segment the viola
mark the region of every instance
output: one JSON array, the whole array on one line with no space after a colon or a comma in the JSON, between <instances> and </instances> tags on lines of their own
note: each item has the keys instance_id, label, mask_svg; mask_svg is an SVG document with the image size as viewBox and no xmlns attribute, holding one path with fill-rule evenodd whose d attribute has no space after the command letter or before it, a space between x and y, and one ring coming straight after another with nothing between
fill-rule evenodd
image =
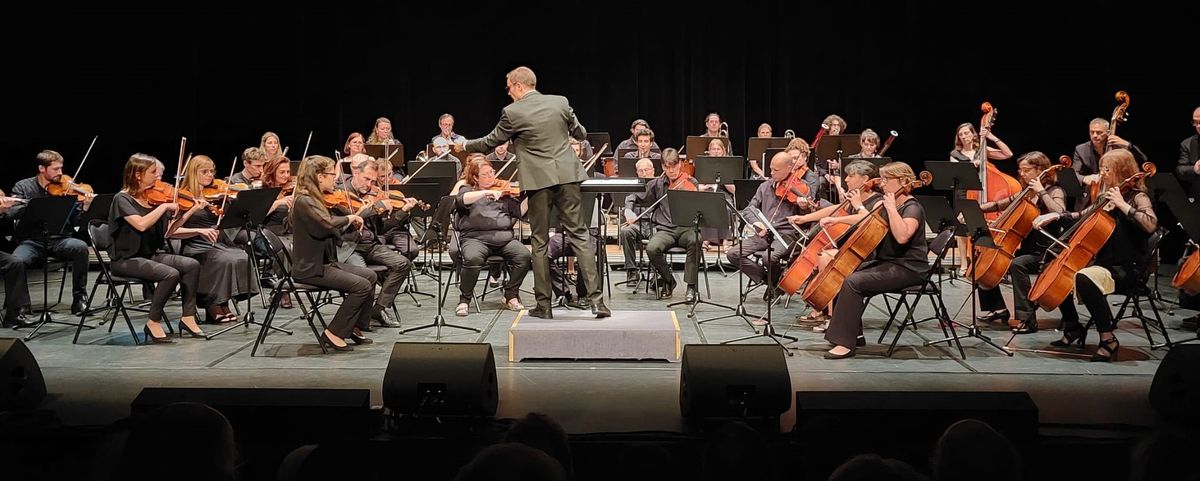
<instances>
[{"instance_id":1,"label":"viola","mask_svg":"<svg viewBox=\"0 0 1200 481\"><path fill-rule=\"evenodd\" d=\"M1032 228L1034 219L1041 213L1036 205L1033 188L1026 186L1014 199L1010 205L989 225L996 248L981 247L976 262L975 268L971 270L978 286L984 289L991 289L997 287L1008 271L1015 253ZM1060 157L1058 165L1053 165L1038 174L1037 181L1042 183L1064 168L1069 168L1072 162L1071 158L1065 155Z\"/></svg>"},{"instance_id":2,"label":"viola","mask_svg":"<svg viewBox=\"0 0 1200 481\"><path fill-rule=\"evenodd\" d=\"M844 241L832 261L809 282L802 293L802 299L816 310L823 310L827 308L842 288L845 279L857 269L863 261L872 256L885 235L889 235L889 228L882 202L879 202L866 217L855 225L853 233ZM903 185L897 194L909 192L913 189L921 187L932 181L932 174L923 170L918 179ZM919 231L916 235L922 235Z\"/></svg>"},{"instance_id":3,"label":"viola","mask_svg":"<svg viewBox=\"0 0 1200 481\"><path fill-rule=\"evenodd\" d=\"M1075 275L1081 269L1091 264L1095 256L1108 240L1116 227L1116 220L1107 212L1108 200L1102 198L1097 200L1089 210L1059 241L1065 247L1045 267L1034 283L1029 293L1029 300L1048 311L1058 308L1075 287ZM1142 165L1143 172L1137 173L1122 182L1119 188L1123 193L1132 188L1140 181L1157 173L1154 164L1147 162Z\"/></svg>"},{"instance_id":4,"label":"viola","mask_svg":"<svg viewBox=\"0 0 1200 481\"><path fill-rule=\"evenodd\" d=\"M94 189L89 184L81 183L75 183L70 176L64 174L60 176L60 181L51 183L46 186L47 192L53 196L75 195L79 201L84 202L87 198L95 196Z\"/></svg>"},{"instance_id":5,"label":"viola","mask_svg":"<svg viewBox=\"0 0 1200 481\"><path fill-rule=\"evenodd\" d=\"M846 224L833 224L823 227L819 223L804 233L804 237L810 240L801 253L788 268L780 279L779 288L789 294L794 294L800 291L808 280L818 271L820 253L831 247L837 247L845 233L850 230L851 226ZM870 195L876 192L881 182L879 178L871 178L856 190L861 193ZM838 217L850 215L850 201L846 199L830 217Z\"/></svg>"}]
</instances>

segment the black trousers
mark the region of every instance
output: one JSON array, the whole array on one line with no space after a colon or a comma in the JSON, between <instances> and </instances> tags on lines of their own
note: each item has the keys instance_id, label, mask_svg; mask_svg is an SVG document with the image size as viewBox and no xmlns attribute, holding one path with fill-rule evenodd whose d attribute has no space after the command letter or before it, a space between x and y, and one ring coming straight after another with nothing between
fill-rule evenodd
<instances>
[{"instance_id":1,"label":"black trousers","mask_svg":"<svg viewBox=\"0 0 1200 481\"><path fill-rule=\"evenodd\" d=\"M417 257L420 251L421 246L408 231L393 233L390 237L391 244L395 247L398 252L411 261Z\"/></svg>"},{"instance_id":2,"label":"black trousers","mask_svg":"<svg viewBox=\"0 0 1200 481\"><path fill-rule=\"evenodd\" d=\"M177 254L156 253L150 258L136 257L112 261L110 265L112 273L119 276L139 279L156 283L152 296L152 302L149 311L149 319L155 321L163 321L163 308L173 293L177 285L181 288L182 306L182 316L196 316L197 294L201 264L195 259Z\"/></svg>"},{"instance_id":3,"label":"black trousers","mask_svg":"<svg viewBox=\"0 0 1200 481\"><path fill-rule=\"evenodd\" d=\"M1036 313L1038 307L1029 300L1028 295L1032 286L1031 275L1040 273L1044 266L1041 254L1025 254L1014 258L1009 269L1009 276L1012 283L1014 304L1014 318L1030 326L1037 326ZM979 294L980 310L985 311L1004 310L1006 307L998 287L990 290L980 289ZM1078 323L1078 315L1073 296L1068 295L1059 308L1061 314L1064 321L1071 320Z\"/></svg>"},{"instance_id":4,"label":"black trousers","mask_svg":"<svg viewBox=\"0 0 1200 481\"><path fill-rule=\"evenodd\" d=\"M1112 332L1116 326L1113 317L1112 308L1107 299L1100 289L1089 277L1078 274L1075 277L1076 286L1075 291L1083 304L1087 307L1093 322L1100 333ZM1128 271L1121 267L1105 267L1111 274L1118 289L1122 288L1131 280ZM1080 324L1077 315L1070 320L1064 312L1063 327L1064 332L1080 333L1084 327ZM1065 304L1071 300L1069 297Z\"/></svg>"},{"instance_id":5,"label":"black trousers","mask_svg":"<svg viewBox=\"0 0 1200 481\"><path fill-rule=\"evenodd\" d=\"M89 252L87 244L79 239L63 237L61 238L53 238L46 244L33 240L25 240L13 249L12 255L24 264L29 269L36 260L43 260L50 255L60 258L70 259L72 263L72 292L75 297L87 296L87 279L89 264Z\"/></svg>"},{"instance_id":6,"label":"black trousers","mask_svg":"<svg viewBox=\"0 0 1200 481\"><path fill-rule=\"evenodd\" d=\"M375 300L376 305L387 307L392 305L400 289L407 278L411 265L408 258L381 244L375 244L368 249L364 249L361 245L354 255L362 258L366 265L380 265L388 268L381 282L380 292Z\"/></svg>"},{"instance_id":7,"label":"black trousers","mask_svg":"<svg viewBox=\"0 0 1200 481\"><path fill-rule=\"evenodd\" d=\"M731 264L744 273L753 281L760 284L767 281L767 271L766 266L770 264L772 277L769 283L774 284L781 274L781 263L791 252L778 240L773 240L770 245L771 251L766 263L761 262L755 258L760 258L766 255L767 245L767 238L755 235L741 241L741 245L732 247L727 250L726 255ZM768 237L774 237L769 232Z\"/></svg>"},{"instance_id":8,"label":"black trousers","mask_svg":"<svg viewBox=\"0 0 1200 481\"><path fill-rule=\"evenodd\" d=\"M659 227L649 239L646 249L647 257L664 282L674 283L671 269L666 260L665 251L673 246L679 246L687 249L684 274L685 283L690 286L695 286L698 282L698 272L701 259L701 242L697 237L692 227L678 226L674 228Z\"/></svg>"},{"instance_id":9,"label":"black trousers","mask_svg":"<svg viewBox=\"0 0 1200 481\"><path fill-rule=\"evenodd\" d=\"M580 182L556 185L528 192L527 204L528 208L527 216L529 220L531 231L532 257L532 269L534 274L535 300L539 307L548 308L552 301L552 287L549 267L550 261L547 251L549 239L549 229L552 225L558 227L568 238L573 250L577 255L577 265L580 273L584 278L588 294L593 302L601 302L601 273L596 264L595 253L588 241L588 230L582 221ZM552 206L559 214L558 219L551 219ZM511 276L515 277L516 273L512 271Z\"/></svg>"},{"instance_id":10,"label":"black trousers","mask_svg":"<svg viewBox=\"0 0 1200 481\"><path fill-rule=\"evenodd\" d=\"M4 277L5 296L4 305L5 313L15 311L30 305L30 299L24 262L9 253L0 252L0 270Z\"/></svg>"},{"instance_id":11,"label":"black trousers","mask_svg":"<svg viewBox=\"0 0 1200 481\"><path fill-rule=\"evenodd\" d=\"M505 300L514 299L519 299L519 289L530 268L531 258L529 250L517 240L513 239L501 246L490 246L479 240L468 238L462 238L460 243L459 254L462 260L462 267L460 275L460 303L470 303L474 295L474 287L477 282L480 271L486 262L488 256L497 255L504 258L509 271L509 278L504 287Z\"/></svg>"},{"instance_id":12,"label":"black trousers","mask_svg":"<svg viewBox=\"0 0 1200 481\"><path fill-rule=\"evenodd\" d=\"M553 291L556 296L563 295L568 291L565 269L565 263L557 260L563 257L576 255L564 238L563 234L559 233L551 237L548 244L547 254L550 260L550 269ZM586 298L588 293L584 276L581 272L576 275L575 282L576 296L581 299ZM593 241L593 248L598 249L602 248L599 243L598 232L590 232L596 229L589 229L589 240Z\"/></svg>"},{"instance_id":13,"label":"black trousers","mask_svg":"<svg viewBox=\"0 0 1200 481\"><path fill-rule=\"evenodd\" d=\"M327 327L335 335L342 338L349 336L354 325L365 325L369 322L374 294L374 285L377 279L375 273L369 268L336 263L325 264L322 275L296 279L297 282L339 291L345 296L333 319Z\"/></svg>"},{"instance_id":14,"label":"black trousers","mask_svg":"<svg viewBox=\"0 0 1200 481\"><path fill-rule=\"evenodd\" d=\"M921 274L897 264L888 262L880 262L861 268L846 278L838 295L834 302L833 314L824 337L829 342L840 346L853 348L856 344L857 338L863 334L862 317L866 307L866 302L870 297L889 292L894 292L912 286L919 285L923 278Z\"/></svg>"}]
</instances>

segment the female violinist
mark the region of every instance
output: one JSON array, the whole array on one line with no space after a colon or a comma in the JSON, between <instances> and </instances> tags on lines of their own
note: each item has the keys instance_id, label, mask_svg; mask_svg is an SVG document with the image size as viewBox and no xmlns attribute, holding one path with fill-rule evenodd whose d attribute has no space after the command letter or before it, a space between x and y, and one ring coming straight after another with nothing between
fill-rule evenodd
<instances>
[{"instance_id":1,"label":"female violinist","mask_svg":"<svg viewBox=\"0 0 1200 481\"><path fill-rule=\"evenodd\" d=\"M259 148L263 155L263 162L269 162L283 156L284 154L282 150L281 143L279 136L272 132L265 132L262 136Z\"/></svg>"},{"instance_id":2,"label":"female violinist","mask_svg":"<svg viewBox=\"0 0 1200 481\"><path fill-rule=\"evenodd\" d=\"M1051 214L1048 219L1064 218L1074 220L1086 218L1100 205L1117 221L1112 233L1097 252L1091 266L1079 270L1075 276L1075 292L1090 313L1100 336L1099 347L1090 360L1108 362L1116 359L1120 344L1114 334L1115 322L1106 296L1119 288L1128 288L1138 281L1137 275L1146 268L1143 263L1146 253L1148 237L1158 228L1157 218L1143 180L1139 179L1133 187L1123 191L1121 187L1124 180L1132 177L1139 172L1133 153L1125 149L1117 149L1105 153L1100 160L1100 182L1103 202L1095 204L1081 213ZM1063 313L1063 338L1050 344L1055 347L1069 347L1077 343L1082 347L1085 332L1077 317ZM1069 297L1063 304L1072 302Z\"/></svg>"},{"instance_id":3,"label":"female violinist","mask_svg":"<svg viewBox=\"0 0 1200 481\"><path fill-rule=\"evenodd\" d=\"M915 175L909 166L901 162L892 162L880 167L883 195L881 200L888 231L876 249L874 258L861 264L856 271L846 277L833 308L833 315L824 337L835 346L823 356L827 359L841 359L855 356L857 346L866 344L862 337L862 316L866 306L865 300L872 296L921 284L922 277L929 269L928 246L922 230L925 223L925 214L921 205L909 194L907 186L915 181Z\"/></svg>"},{"instance_id":4,"label":"female violinist","mask_svg":"<svg viewBox=\"0 0 1200 481\"><path fill-rule=\"evenodd\" d=\"M458 316L467 316L480 270L489 256L496 255L504 258L510 274L504 287L505 307L515 311L525 309L519 298L519 288L531 266L531 251L515 238L513 228L516 222L526 211L526 202L493 189L498 180L490 163L485 159L471 161L464 170L465 184L459 190L455 204L457 214L456 227L459 234L459 256L461 260L460 297L454 313Z\"/></svg>"},{"instance_id":5,"label":"female violinist","mask_svg":"<svg viewBox=\"0 0 1200 481\"><path fill-rule=\"evenodd\" d=\"M203 237L216 240L212 229L193 229L182 226L188 219L208 206L202 199L182 215L172 220L169 214L179 209L178 204L167 202L153 206L145 200L143 193L154 185L161 175L157 159L145 154L138 153L131 156L124 167L122 190L115 195L110 210L108 227L112 240L108 250L111 269L114 274L155 283L147 322L143 330L147 339L157 343L171 343L161 324L164 305L172 296L177 286L181 287L182 313L179 323L180 335L185 331L195 338L205 336L196 323L196 298L201 266L198 261L189 257L167 253L162 250L168 237L179 238Z\"/></svg>"},{"instance_id":6,"label":"female violinist","mask_svg":"<svg viewBox=\"0 0 1200 481\"><path fill-rule=\"evenodd\" d=\"M971 162L980 167L976 159L981 137L985 138L996 147L988 146L986 155L988 160L1007 160L1013 156L1013 151L988 128L977 134L974 124L968 122L961 124L955 129L954 148L949 155L949 161L954 162ZM964 259L968 256L967 237L960 236L955 238L959 251L964 253ZM969 263L964 261L960 267L960 276L967 276L969 268Z\"/></svg>"},{"instance_id":7,"label":"female violinist","mask_svg":"<svg viewBox=\"0 0 1200 481\"><path fill-rule=\"evenodd\" d=\"M1011 280L1013 292L1015 319L1021 323L1012 329L1014 333L1023 334L1037 332L1036 306L1027 299L1031 283L1029 275L1041 272L1044 254L1052 242L1046 235L1033 234L1025 237L1012 260L1007 272ZM1050 160L1042 152L1032 151L1021 156L1018 161L1019 178L1035 194L1034 203L1042 214L1061 215L1067 212L1064 191L1056 182L1057 175L1050 175L1040 179L1042 173L1051 167ZM1010 315L998 286L990 289L979 288L979 299L980 309L983 313L977 320L982 323L997 322L1009 323ZM980 204L984 212L1005 211L1024 191L1008 198ZM1056 222L1042 228L1051 236L1058 237L1061 229ZM1064 310L1064 317L1075 317L1073 303L1064 303L1060 308Z\"/></svg>"},{"instance_id":8,"label":"female violinist","mask_svg":"<svg viewBox=\"0 0 1200 481\"><path fill-rule=\"evenodd\" d=\"M180 253L201 262L198 291L200 302L206 309L206 323L232 322L238 316L229 310L228 303L231 299L242 300L257 294L259 290L258 277L251 267L249 257L243 250L232 246L227 237L217 230L219 217L217 209L211 208L197 211L184 223L184 227L196 229L203 237L192 237L183 241ZM181 200L186 196L193 201L206 200L213 190L215 175L215 164L207 155L195 155L187 165L179 188ZM213 198L209 205L218 208L226 200ZM197 197L196 192L205 197ZM186 205L187 201L180 201Z\"/></svg>"},{"instance_id":9,"label":"female violinist","mask_svg":"<svg viewBox=\"0 0 1200 481\"><path fill-rule=\"evenodd\" d=\"M788 219L793 225L802 226L817 222L815 228L809 232L811 246L806 246L802 256L811 248L818 248L816 259L816 273L824 268L833 258L837 251L837 240L872 209L881 198L872 190L864 193L860 190L868 181L878 175L875 165L862 160L849 162L844 169L845 183L848 190L841 192L841 198L846 199L842 204L832 204L807 214L793 216ZM809 313L800 317L800 321L814 321L819 324L812 329L816 332L826 332L832 310L831 306L822 311L815 309ZM840 190L840 184L836 184Z\"/></svg>"},{"instance_id":10,"label":"female violinist","mask_svg":"<svg viewBox=\"0 0 1200 481\"><path fill-rule=\"evenodd\" d=\"M324 156L309 156L301 161L296 181L295 198L289 217L294 233L293 276L297 282L328 288L344 293L345 297L327 328L321 335L321 342L339 351L353 350L344 339L353 336L354 325L366 325L371 314L376 276L372 269L338 263L333 245L345 227L362 228L363 218L354 214L342 216L330 214L323 201L324 194L333 192L338 173L334 160ZM358 343L366 342L366 338L354 339Z\"/></svg>"}]
</instances>

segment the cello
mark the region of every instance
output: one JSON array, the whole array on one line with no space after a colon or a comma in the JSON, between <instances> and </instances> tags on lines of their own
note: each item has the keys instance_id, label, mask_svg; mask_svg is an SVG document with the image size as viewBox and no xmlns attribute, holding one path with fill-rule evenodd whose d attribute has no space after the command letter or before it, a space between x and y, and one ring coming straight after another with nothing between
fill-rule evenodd
<instances>
[{"instance_id":1,"label":"cello","mask_svg":"<svg viewBox=\"0 0 1200 481\"><path fill-rule=\"evenodd\" d=\"M1189 295L1195 295L1200 292L1200 249L1192 252L1182 264L1172 280L1172 286Z\"/></svg>"},{"instance_id":2,"label":"cello","mask_svg":"<svg viewBox=\"0 0 1200 481\"><path fill-rule=\"evenodd\" d=\"M1115 99L1119 104L1114 108L1106 136L1106 139L1115 135L1117 125L1124 122L1128 119L1127 110L1130 104L1130 97L1125 91L1121 90L1115 93ZM1090 199L1094 202L1100 195L1100 182L1098 181L1089 186L1088 194ZM1104 153L1106 153L1112 149L1111 144L1105 144Z\"/></svg>"},{"instance_id":3,"label":"cello","mask_svg":"<svg viewBox=\"0 0 1200 481\"><path fill-rule=\"evenodd\" d=\"M810 240L799 255L782 275L778 286L781 290L790 295L797 293L812 276L819 266L819 256L825 249L839 245L835 239L840 240L852 226L845 224L834 224L823 227L818 223L804 233L803 237ZM880 182L879 178L872 178L857 189L859 192L874 193ZM849 209L850 201L846 199L830 217L838 217L850 215Z\"/></svg>"},{"instance_id":4,"label":"cello","mask_svg":"<svg viewBox=\"0 0 1200 481\"><path fill-rule=\"evenodd\" d=\"M869 214L854 226L854 231L842 244L832 261L808 283L802 294L802 299L816 310L823 310L827 308L841 289L846 278L859 268L862 262L873 255L883 238L890 233L883 202L879 202ZM927 171L922 171L917 180L904 184L898 192L906 193L932 182L933 176Z\"/></svg>"},{"instance_id":5,"label":"cello","mask_svg":"<svg viewBox=\"0 0 1200 481\"><path fill-rule=\"evenodd\" d=\"M1075 274L1081 269L1090 265L1098 252L1105 244L1115 229L1116 221L1105 209L1109 201L1101 198L1093 204L1090 211L1063 235L1064 243L1061 239L1058 243L1064 246L1053 261L1047 264L1032 286L1029 295L1029 300L1048 311L1058 308L1075 287ZM1147 162L1142 165L1143 172L1137 173L1123 181L1119 187L1123 193L1145 178L1155 175L1156 169L1152 163Z\"/></svg>"},{"instance_id":6,"label":"cello","mask_svg":"<svg viewBox=\"0 0 1200 481\"><path fill-rule=\"evenodd\" d=\"M976 260L977 264L973 270L976 285L982 289L991 289L997 287L1008 271L1015 253L1032 228L1033 222L1040 212L1032 195L1034 190L1027 185L1013 201L989 226L996 248L982 248ZM1038 182L1042 182L1062 169L1069 168L1072 162L1071 158L1065 155L1060 157L1058 165L1053 165L1040 173L1037 178Z\"/></svg>"}]
</instances>

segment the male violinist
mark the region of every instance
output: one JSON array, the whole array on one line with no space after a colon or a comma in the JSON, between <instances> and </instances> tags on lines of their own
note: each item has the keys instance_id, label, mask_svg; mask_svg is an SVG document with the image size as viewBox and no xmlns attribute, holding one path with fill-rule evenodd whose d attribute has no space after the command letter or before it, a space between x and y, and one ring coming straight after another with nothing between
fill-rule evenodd
<instances>
[{"instance_id":1,"label":"male violinist","mask_svg":"<svg viewBox=\"0 0 1200 481\"><path fill-rule=\"evenodd\" d=\"M242 184L251 185L257 182L261 185L266 157L265 153L259 147L249 147L243 151L242 159L244 167L242 171L234 174L227 181L232 184Z\"/></svg>"},{"instance_id":2,"label":"male violinist","mask_svg":"<svg viewBox=\"0 0 1200 481\"><path fill-rule=\"evenodd\" d=\"M695 191L698 184L695 178L685 175L677 152L670 147L662 151L662 164L665 176L657 178L647 184L644 196L646 202L658 202L650 218L656 229L647 244L646 251L649 260L659 275L661 284L658 296L662 298L670 298L676 285L669 265L666 261L665 252L669 248L678 246L687 250L684 279L687 286L685 299L689 302L695 301L698 297L696 286L698 281L698 269L700 261L700 241L692 227L676 225L672 219L668 201L664 198L669 190L684 188Z\"/></svg>"},{"instance_id":3,"label":"male violinist","mask_svg":"<svg viewBox=\"0 0 1200 481\"><path fill-rule=\"evenodd\" d=\"M802 213L800 203L811 206L806 197L797 197L795 202L786 199L787 194L780 198L776 191L781 187L787 191L790 176L803 174L792 170L792 157L786 152L777 152L770 161L770 177L759 186L742 215L747 221L751 222L755 230L755 234L741 241L741 245L728 251L726 255L731 264L747 275L752 282L759 284L767 283L774 284L780 272L780 263L789 256L791 250L785 247L784 242L791 244L798 237L788 218ZM771 224L784 239L775 238L774 234L752 213L752 209L759 209L762 214L768 217ZM761 263L751 257L755 255L766 258L767 262ZM801 183L801 187L796 190L807 191L808 185ZM766 256L767 244L770 243L770 255ZM773 289L768 288L767 292L768 296Z\"/></svg>"},{"instance_id":4,"label":"male violinist","mask_svg":"<svg viewBox=\"0 0 1200 481\"><path fill-rule=\"evenodd\" d=\"M14 239L20 241L11 254L28 269L36 262L43 261L50 255L62 259L69 259L72 264L72 285L73 301L71 307L72 314L79 314L88 307L87 298L87 277L89 265L89 251L85 242L67 235L52 235L44 243L42 239ZM32 199L50 196L49 188L51 184L62 184L64 180L62 172L64 159L57 151L45 150L37 155L38 175L17 182L12 190L11 195L18 198ZM7 216L18 221L22 218L26 204L22 203L11 207ZM86 210L90 207L94 194L81 195L81 210ZM71 215L67 225L74 225L76 210ZM18 307L24 309L27 305ZM68 195L75 195L68 191Z\"/></svg>"}]
</instances>

